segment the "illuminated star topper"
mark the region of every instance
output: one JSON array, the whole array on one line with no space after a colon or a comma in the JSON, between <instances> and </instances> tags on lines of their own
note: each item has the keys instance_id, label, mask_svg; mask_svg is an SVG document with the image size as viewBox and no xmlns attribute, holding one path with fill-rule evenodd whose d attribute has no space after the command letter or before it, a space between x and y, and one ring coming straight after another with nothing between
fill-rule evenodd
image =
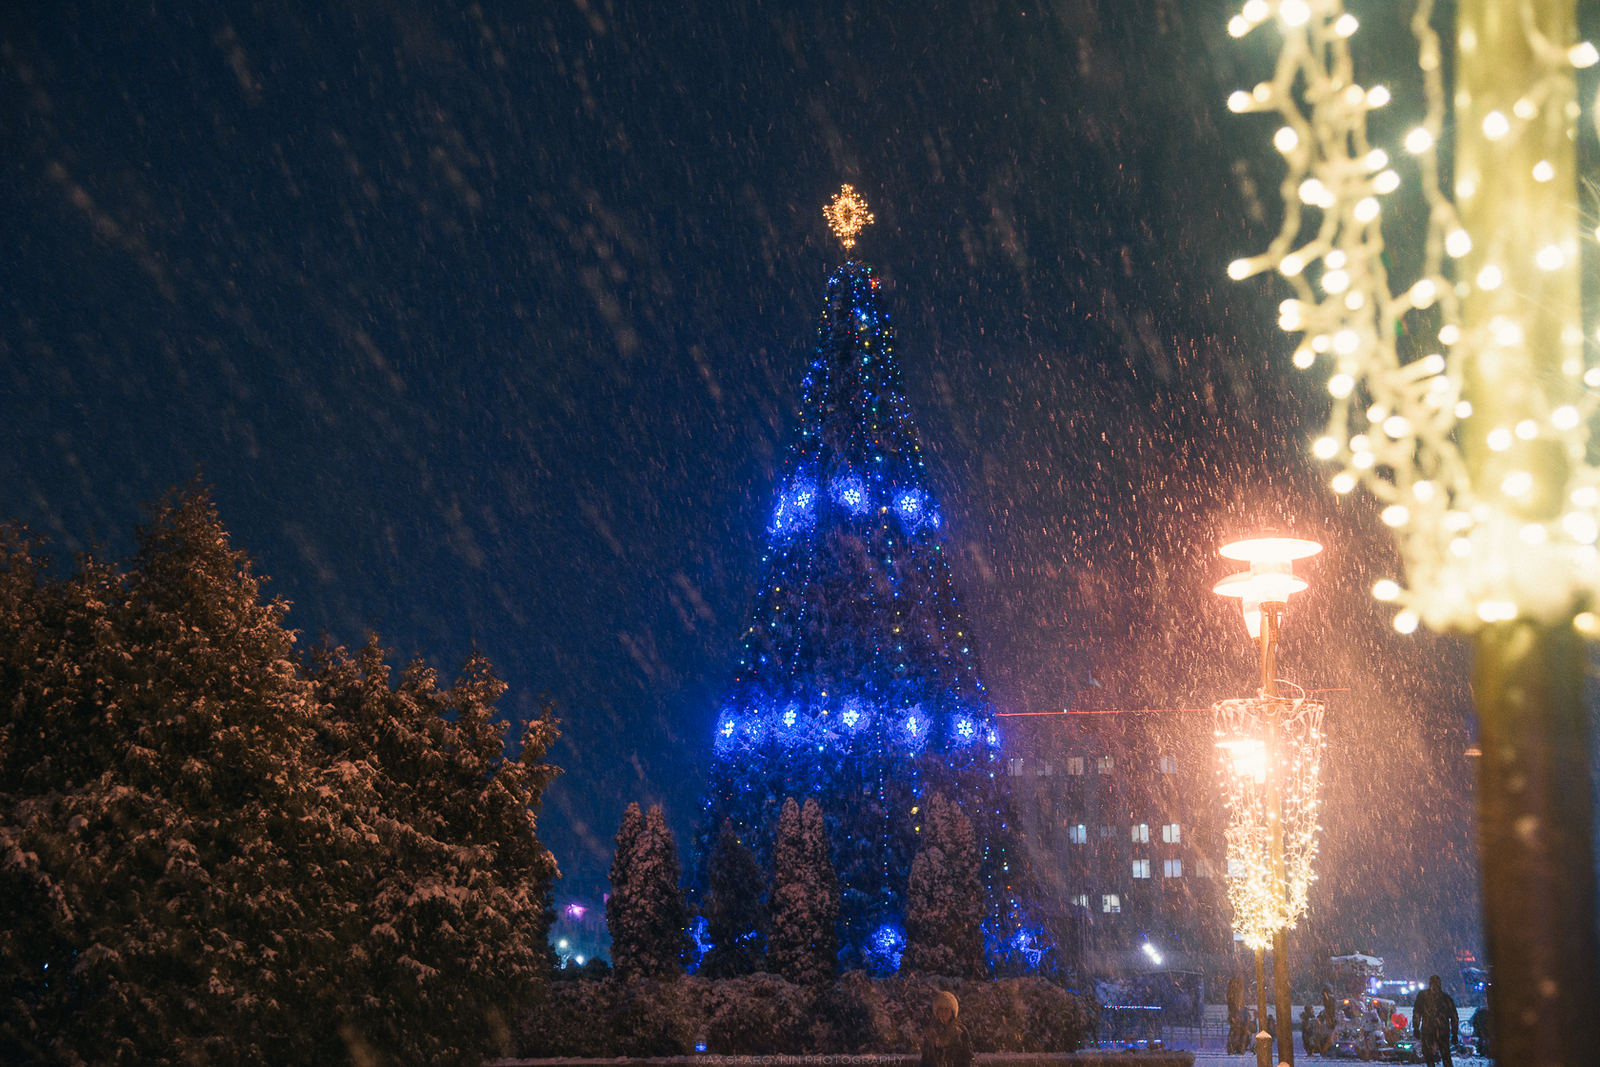
<instances>
[{"instance_id":1,"label":"illuminated star topper","mask_svg":"<svg viewBox=\"0 0 1600 1067\"><path fill-rule=\"evenodd\" d=\"M874 222L874 217L868 209L865 200L856 193L851 185L845 183L829 205L823 210L832 230L841 241L846 251L854 247L856 235L866 226Z\"/></svg>"}]
</instances>

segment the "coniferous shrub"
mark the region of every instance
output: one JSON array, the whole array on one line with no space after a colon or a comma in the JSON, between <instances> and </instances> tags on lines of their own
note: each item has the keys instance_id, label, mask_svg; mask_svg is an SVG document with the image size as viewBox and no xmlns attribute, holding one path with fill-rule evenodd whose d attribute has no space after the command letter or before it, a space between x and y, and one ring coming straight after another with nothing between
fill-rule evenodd
<instances>
[{"instance_id":1,"label":"coniferous shrub","mask_svg":"<svg viewBox=\"0 0 1600 1067\"><path fill-rule=\"evenodd\" d=\"M986 972L981 926L985 911L976 842L970 819L940 793L933 793L924 803L921 846L913 862L908 882L906 920L907 944L900 968L905 974L920 972L958 977L978 977Z\"/></svg>"},{"instance_id":2,"label":"coniferous shrub","mask_svg":"<svg viewBox=\"0 0 1600 1067\"><path fill-rule=\"evenodd\" d=\"M612 945L612 962L617 978L625 982L640 979L659 979L681 974L690 953L687 912L680 883L681 874L675 841L659 804L642 816L638 804L629 804L619 828L611 873L611 891L607 903L607 923Z\"/></svg>"},{"instance_id":3,"label":"coniferous shrub","mask_svg":"<svg viewBox=\"0 0 1600 1067\"><path fill-rule=\"evenodd\" d=\"M702 962L698 973L707 978L731 978L756 972L763 964L765 952L766 904L763 898L763 876L754 855L739 839L728 820L724 820L710 863L708 894L704 909L707 925L706 935L712 945Z\"/></svg>"},{"instance_id":4,"label":"coniferous shrub","mask_svg":"<svg viewBox=\"0 0 1600 1067\"><path fill-rule=\"evenodd\" d=\"M821 810L814 800L807 800L804 810L790 797L781 811L774 843L773 887L769 898L770 926L768 941L768 968L795 984L819 986L833 979L837 969L837 920L839 912L839 890Z\"/></svg>"}]
</instances>

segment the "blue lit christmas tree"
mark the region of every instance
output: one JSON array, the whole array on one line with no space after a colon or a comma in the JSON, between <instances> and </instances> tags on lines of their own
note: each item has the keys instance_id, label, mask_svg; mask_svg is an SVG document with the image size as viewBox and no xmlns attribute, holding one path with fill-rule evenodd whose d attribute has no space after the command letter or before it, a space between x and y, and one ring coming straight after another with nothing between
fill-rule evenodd
<instances>
[{"instance_id":1,"label":"blue lit christmas tree","mask_svg":"<svg viewBox=\"0 0 1600 1067\"><path fill-rule=\"evenodd\" d=\"M958 801L975 824L984 861L991 947L1004 941L1022 891L1021 850L1014 842L1002 789L993 712L979 677L977 641L958 602L940 535L942 518L926 474L894 352L894 335L872 267L851 259L829 277L815 358L803 383L800 427L784 466L767 533L764 577L733 681L715 723L713 767L701 832L715 835L725 817L770 871L773 832L785 797L816 797L825 812L840 883L840 963L881 972L896 969L903 944L904 893L919 833L922 796L937 791ZM870 215L848 185L827 212L847 250Z\"/></svg>"}]
</instances>

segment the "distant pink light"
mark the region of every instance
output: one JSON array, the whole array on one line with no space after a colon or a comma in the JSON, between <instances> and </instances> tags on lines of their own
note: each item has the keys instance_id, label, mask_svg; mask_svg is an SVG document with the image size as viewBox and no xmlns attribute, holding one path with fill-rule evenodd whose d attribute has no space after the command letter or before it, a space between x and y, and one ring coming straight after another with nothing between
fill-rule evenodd
<instances>
[{"instance_id":1,"label":"distant pink light","mask_svg":"<svg viewBox=\"0 0 1600 1067\"><path fill-rule=\"evenodd\" d=\"M581 920L586 913L587 907L577 904L570 904L566 906L565 911L567 917L576 920Z\"/></svg>"}]
</instances>

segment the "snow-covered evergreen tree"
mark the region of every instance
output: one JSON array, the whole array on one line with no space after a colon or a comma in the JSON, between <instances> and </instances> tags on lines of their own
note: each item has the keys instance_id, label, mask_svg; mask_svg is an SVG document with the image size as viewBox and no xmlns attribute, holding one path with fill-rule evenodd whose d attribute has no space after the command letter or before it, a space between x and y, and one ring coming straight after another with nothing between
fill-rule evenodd
<instances>
[{"instance_id":1,"label":"snow-covered evergreen tree","mask_svg":"<svg viewBox=\"0 0 1600 1067\"><path fill-rule=\"evenodd\" d=\"M384 653L374 639L354 658L337 649L320 655L314 681L324 712L320 746L328 753L329 775L345 792L353 828L375 846L366 866L346 871L341 883L361 919L345 932L354 988L377 992L353 1003L347 1025L374 1051L424 1059L497 1051L506 1011L535 999L547 983L551 967L547 934L554 859L537 839L535 822L541 791L556 772L540 761L557 734L549 712L526 727L517 760L502 758L504 724L493 719L494 704L504 689L481 653L470 656L454 688L440 689L434 671L417 661L402 673L399 686L391 688Z\"/></svg>"},{"instance_id":2,"label":"snow-covered evergreen tree","mask_svg":"<svg viewBox=\"0 0 1600 1067\"><path fill-rule=\"evenodd\" d=\"M981 924L985 911L976 845L971 821L955 804L948 802L942 794L933 793L922 806L921 847L912 865L907 892L907 945L900 969L907 974L919 972L960 977L979 977L986 971Z\"/></svg>"},{"instance_id":3,"label":"snow-covered evergreen tree","mask_svg":"<svg viewBox=\"0 0 1600 1067\"><path fill-rule=\"evenodd\" d=\"M454 691L398 693L369 681L381 671L330 653L329 667L309 676L295 655L282 601L264 602L248 557L232 547L205 492L192 492L159 508L139 534L137 555L118 568L86 557L71 576L56 579L32 547L11 536L0 542L0 1062L316 1063L359 1049L400 1062L478 1062L501 1045L494 1013L513 1013L530 986L525 938L555 866L535 837L531 809L551 771L538 763L555 730L553 720L535 724L519 762L500 762L491 708L500 684L476 661Z\"/></svg>"},{"instance_id":4,"label":"snow-covered evergreen tree","mask_svg":"<svg viewBox=\"0 0 1600 1067\"><path fill-rule=\"evenodd\" d=\"M279 1061L337 1034L317 1000L343 973L328 932L339 925L337 870L360 857L361 842L346 837L337 798L323 793L317 767L304 757L317 718L309 687L296 670L283 602L263 603L247 558L232 548L205 495L196 494L159 509L138 535L139 550L124 572L87 559L76 575L57 583L13 551L4 566L13 600L0 624L0 642L9 660L0 695L6 742L0 753L0 849L9 857L0 889L0 953L6 978L0 1059L103 1060L113 1056L153 1063L227 1059L239 1063Z\"/></svg>"},{"instance_id":5,"label":"snow-covered evergreen tree","mask_svg":"<svg viewBox=\"0 0 1600 1067\"><path fill-rule=\"evenodd\" d=\"M612 963L618 979L661 978L681 973L690 953L687 913L680 881L681 875L675 840L659 804L641 816L638 804L629 804L620 827L611 872L611 892L607 904L607 922L612 944Z\"/></svg>"},{"instance_id":6,"label":"snow-covered evergreen tree","mask_svg":"<svg viewBox=\"0 0 1600 1067\"><path fill-rule=\"evenodd\" d=\"M837 921L839 910L838 884L820 807L810 798L803 809L792 797L786 800L780 813L774 841L774 872L769 904L768 969L802 986L828 983L836 975L838 950Z\"/></svg>"},{"instance_id":7,"label":"snow-covered evergreen tree","mask_svg":"<svg viewBox=\"0 0 1600 1067\"><path fill-rule=\"evenodd\" d=\"M753 973L761 969L765 954L766 904L763 898L764 878L752 852L740 841L730 822L725 821L711 858L707 899L703 911L707 921L707 937L713 946L702 961L699 974L707 978L728 978Z\"/></svg>"}]
</instances>

